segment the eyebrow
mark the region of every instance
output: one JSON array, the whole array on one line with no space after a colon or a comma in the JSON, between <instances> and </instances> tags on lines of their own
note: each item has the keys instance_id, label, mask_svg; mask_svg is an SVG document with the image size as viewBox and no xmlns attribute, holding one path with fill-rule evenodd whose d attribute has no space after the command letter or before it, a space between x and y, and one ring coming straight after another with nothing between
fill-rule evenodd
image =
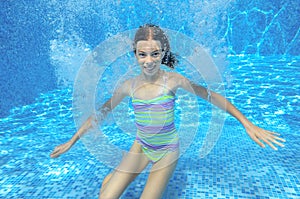
<instances>
[{"instance_id":1,"label":"eyebrow","mask_svg":"<svg viewBox=\"0 0 300 199\"><path fill-rule=\"evenodd\" d=\"M155 52L160 51L160 49L156 49L158 50L151 51L151 53ZM140 52L144 52L146 51L140 50L137 51Z\"/></svg>"}]
</instances>

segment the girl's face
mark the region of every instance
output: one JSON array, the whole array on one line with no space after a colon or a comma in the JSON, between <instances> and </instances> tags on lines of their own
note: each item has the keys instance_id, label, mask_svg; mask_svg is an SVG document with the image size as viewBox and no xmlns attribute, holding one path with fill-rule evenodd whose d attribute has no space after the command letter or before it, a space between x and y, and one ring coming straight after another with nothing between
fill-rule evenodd
<instances>
[{"instance_id":1,"label":"girl's face","mask_svg":"<svg viewBox=\"0 0 300 199\"><path fill-rule=\"evenodd\" d=\"M151 76L155 75L160 69L161 62L163 57L163 54L160 41L154 40L141 40L143 41L138 41L136 45L136 57L139 64L143 73L146 75Z\"/></svg>"}]
</instances>

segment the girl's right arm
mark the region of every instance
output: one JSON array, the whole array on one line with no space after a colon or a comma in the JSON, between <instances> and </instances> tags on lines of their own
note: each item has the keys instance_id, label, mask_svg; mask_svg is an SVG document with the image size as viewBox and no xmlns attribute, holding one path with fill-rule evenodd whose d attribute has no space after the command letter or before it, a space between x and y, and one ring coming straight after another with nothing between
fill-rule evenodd
<instances>
[{"instance_id":1,"label":"girl's right arm","mask_svg":"<svg viewBox=\"0 0 300 199\"><path fill-rule=\"evenodd\" d=\"M181 75L176 74L176 78L179 86L192 93L193 93L223 110L230 114L234 117L244 126L246 131L252 140L256 142L259 145L264 148L266 146L262 143L264 142L268 145L275 150L278 148L273 145L274 143L279 146L283 147L284 145L280 142L285 142L285 140L279 137L279 134L261 128L255 125L244 116L235 106L224 97L217 93L210 91L202 86L196 84Z\"/></svg>"},{"instance_id":2,"label":"girl's right arm","mask_svg":"<svg viewBox=\"0 0 300 199\"><path fill-rule=\"evenodd\" d=\"M122 101L124 97L128 96L130 91L131 80L128 80L122 84L120 88L116 90L111 98L105 102L99 110L98 110L100 114L98 115L101 117L97 117L97 122L100 122L105 119L106 115L113 109ZM73 136L69 141L56 147L50 155L51 158L55 158L68 151L80 138L82 136L91 128L93 123L96 119L94 115L91 115L86 121Z\"/></svg>"}]
</instances>

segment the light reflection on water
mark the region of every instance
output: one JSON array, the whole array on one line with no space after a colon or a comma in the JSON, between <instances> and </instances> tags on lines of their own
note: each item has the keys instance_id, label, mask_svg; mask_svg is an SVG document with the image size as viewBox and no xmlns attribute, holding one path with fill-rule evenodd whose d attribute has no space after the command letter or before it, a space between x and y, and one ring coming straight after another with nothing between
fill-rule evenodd
<instances>
[{"instance_id":1,"label":"light reflection on water","mask_svg":"<svg viewBox=\"0 0 300 199\"><path fill-rule=\"evenodd\" d=\"M299 74L296 70L299 66L299 60L295 58L287 59L283 61L277 61L273 58L267 59L244 58L232 57L230 68L230 86L226 89L227 96L240 110L256 124L267 129L280 132L287 141L286 147L274 153L271 149L260 150L248 137L239 123L231 117L227 117L223 132L220 139L212 152L199 163L200 159L197 152L201 146L209 117L209 107L204 101L199 100L201 124L198 133L189 149L181 158L174 176L176 184L172 179L165 194L169 198L175 193L179 196L188 197L193 194L195 188L181 181L190 182L195 185L206 186L195 176L203 176L209 183L213 183L213 174L216 168L218 178L222 181L226 189L238 194L242 194L240 190L248 187L256 189L255 195L265 193L266 187L274 185L282 187L281 182L271 177L275 174L285 180L293 182L299 168L295 163L299 158L299 138L298 133L300 119L298 115L299 109ZM46 197L51 197L50 192L20 191L18 187L35 183L36 190L43 189L51 189L55 187L76 188L78 179L73 175L79 175L81 180L80 186L89 192L91 197L98 194L98 188L101 180L109 170L87 152L83 144L79 142L67 153L58 159L50 159L49 154L53 147L68 140L76 130L72 115L72 89L64 89L42 94L36 99L36 103L14 108L9 116L0 120L1 131L0 135L1 167L0 172L4 182L2 186L6 187L0 194L14 197L18 194L22 193L26 196L37 194ZM124 135L115 123L105 127L106 134L113 144L127 150L132 141L132 135ZM141 175L140 179L133 183L129 188L124 197L138 194L135 189L142 190L140 184L147 176ZM252 181L248 182L246 178L238 177L241 183L236 184L236 176L241 176L252 176ZM198 186L199 193L205 192L209 195L213 193ZM279 194L294 194L294 188L291 189ZM57 191L63 197L68 197L68 193ZM94 187L87 186L88 182L94 182ZM179 181L182 185L180 189L175 188ZM227 187L229 183L233 184L236 188ZM179 114L181 107L176 107ZM13 178L15 182L8 181ZM33 180L38 177L39 181ZM223 165L221 169L218 165Z\"/></svg>"}]
</instances>

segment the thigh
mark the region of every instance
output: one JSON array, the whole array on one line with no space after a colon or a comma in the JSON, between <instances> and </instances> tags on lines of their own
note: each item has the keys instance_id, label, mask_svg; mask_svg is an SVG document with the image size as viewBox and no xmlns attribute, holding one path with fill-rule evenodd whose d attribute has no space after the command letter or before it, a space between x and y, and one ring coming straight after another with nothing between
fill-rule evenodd
<instances>
[{"instance_id":1,"label":"thigh","mask_svg":"<svg viewBox=\"0 0 300 199\"><path fill-rule=\"evenodd\" d=\"M129 152L125 154L119 166L112 173L110 178L103 188L101 190L100 194L100 198L119 198L128 185L132 182L138 174L142 172L149 162L148 158L142 153L141 146L135 141Z\"/></svg>"},{"instance_id":2,"label":"thigh","mask_svg":"<svg viewBox=\"0 0 300 199\"><path fill-rule=\"evenodd\" d=\"M141 145L136 141L135 141L128 153L124 154L123 158L121 162L117 168L116 167L115 171L127 173L139 173L143 171L145 167L149 164L150 161L147 156L143 153Z\"/></svg>"},{"instance_id":3,"label":"thigh","mask_svg":"<svg viewBox=\"0 0 300 199\"><path fill-rule=\"evenodd\" d=\"M178 151L170 153L153 165L153 166L149 175L146 185L142 194L141 199L157 199L161 198L170 178L172 175L176 167L179 152Z\"/></svg>"}]
</instances>

